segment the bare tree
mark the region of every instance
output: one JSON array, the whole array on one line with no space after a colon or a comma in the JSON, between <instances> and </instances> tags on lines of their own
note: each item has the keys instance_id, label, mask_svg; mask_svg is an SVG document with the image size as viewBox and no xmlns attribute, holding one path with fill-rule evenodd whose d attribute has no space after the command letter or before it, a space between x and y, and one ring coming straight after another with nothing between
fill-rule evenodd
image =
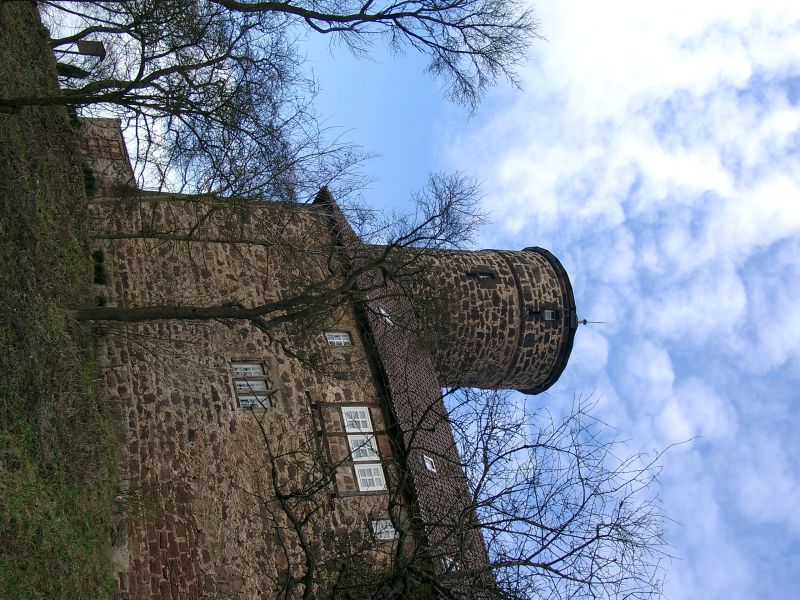
<instances>
[{"instance_id":1,"label":"bare tree","mask_svg":"<svg viewBox=\"0 0 800 600\"><path fill-rule=\"evenodd\" d=\"M265 413L253 413L263 440L270 485L258 498L276 521L290 524L279 529L288 572L280 578L281 597L374 599L417 598L498 598L508 599L563 598L659 598L667 553L663 537L664 516L657 501L658 456L624 455L622 446L610 437L607 426L590 415L595 403L579 398L562 417L527 411L526 402L495 391L451 390L445 393L449 410L446 423L453 429L461 459L452 475L454 485L463 486L465 473L469 493L463 506L448 506L448 517L414 520L414 488L426 482L411 482L405 456L418 442L423 429L409 431L386 470L391 473L389 507L397 533L389 563L375 563L375 553L387 552L366 532L354 529L348 540L339 540L335 561L312 540L316 517L328 509L328 492L341 463L332 462L312 433L289 452L275 447L285 436L276 434ZM286 481L279 477L281 460L300 467L295 477ZM440 466L451 460L452 453L438 454L426 448ZM434 544L425 534L433 528L443 533ZM476 539L487 548L482 558L475 558ZM439 397L422 411L436 414ZM442 486L442 472L435 485Z\"/></svg>"},{"instance_id":2,"label":"bare tree","mask_svg":"<svg viewBox=\"0 0 800 600\"><path fill-rule=\"evenodd\" d=\"M131 10L127 5L133 4L137 13L146 13L156 19L170 18L171 7L197 14L222 12L228 16L248 16L263 36L274 36L279 27L294 26L329 35L358 54L367 54L377 41L386 42L392 50L399 52L410 48L429 57L428 71L446 82L447 94L454 100L474 106L486 89L502 77L516 83L515 68L523 61L528 45L537 37L536 26L529 6L517 0L454 0L450 2L437 2L429 0L303 1L289 3L255 0L172 0L166 4L143 0L120 2L65 1L51 0L45 4L59 10L93 18L81 31L63 40L74 42L92 35L121 32L120 24L108 16ZM99 10L85 10L79 6L98 5Z\"/></svg>"},{"instance_id":3,"label":"bare tree","mask_svg":"<svg viewBox=\"0 0 800 600\"><path fill-rule=\"evenodd\" d=\"M274 523L284 566L273 584L282 597L383 598L459 598L468 590L475 598L654 598L660 594L661 561L666 557L661 536L663 518L654 494L658 466L637 456L619 460L621 448L605 437L605 425L591 418L588 405L579 401L563 419L533 412L502 393L460 390L414 398L414 420L397 421L391 431L393 452L385 464L390 491L388 512L399 534L386 561L375 563L375 552L385 553L363 528L351 527L344 539L323 541L316 538L330 505L331 484L345 459L328 455L314 429L298 431L297 422L273 421L268 412L254 415L264 450L250 465L264 475L262 488L248 490ZM407 301L415 288L405 284L422 273L426 252L459 245L476 219L474 181L456 176L436 175L419 197L418 215L395 221L396 229L379 221L373 240L383 245L350 244L319 232L330 231L325 206L243 204L154 196L135 203L137 216L150 209L149 228L132 231L151 261L160 262L168 242L184 249L213 246L269 249L294 261L286 291L252 304L233 298L217 303L192 303L194 292L179 302L132 306L78 308L71 315L103 324L164 320L248 323L309 368L324 369L328 364L313 353L313 340L344 312L358 305L365 319L381 319L376 304L398 294ZM459 498L433 510L419 511L417 499L427 491L429 496L449 490L447 498ZM422 451L438 462L437 478L428 481L413 472ZM429 446L429 432L438 428L452 429L456 439L447 448ZM437 309L421 297L408 302L412 315ZM415 360L416 350L397 345L399 362ZM125 238L106 236L110 246ZM313 219L298 227L294 218Z\"/></svg>"},{"instance_id":4,"label":"bare tree","mask_svg":"<svg viewBox=\"0 0 800 600\"><path fill-rule=\"evenodd\" d=\"M358 54L367 53L376 40L386 40L394 51L410 48L429 57L428 72L446 81L448 97L474 107L485 90L501 77L516 82L515 69L524 58L527 47L536 36L536 27L530 10L525 3L514 0L457 0L442 2L428 0L306 1L287 3L256 0L212 0L232 12L270 18L275 14L282 14L318 33L330 34Z\"/></svg>"},{"instance_id":5,"label":"bare tree","mask_svg":"<svg viewBox=\"0 0 800 600\"><path fill-rule=\"evenodd\" d=\"M285 19L278 15L268 21L234 13L212 3L193 0L134 0L123 2L56 3L47 5L49 25L55 36L50 42L59 65L61 94L13 97L8 91L0 96L0 110L13 111L25 106L74 106L80 115L120 118L128 140L137 179L151 189L185 193L295 201L311 199L319 187L337 182L347 191L359 177L352 170L365 156L319 126L311 106L315 93L315 83L302 74L299 59L287 33Z\"/></svg>"},{"instance_id":6,"label":"bare tree","mask_svg":"<svg viewBox=\"0 0 800 600\"><path fill-rule=\"evenodd\" d=\"M304 28L330 36L358 54L367 54L376 41L384 41L396 52L409 48L429 56L428 71L445 79L449 97L474 107L484 90L502 77L515 82L515 70L536 32L530 10L519 0L456 0L444 3L427 0L364 2L265 2L245 0L175 0L69 1L50 0L41 3L54 34L51 44L59 65L62 94L17 96L7 92L0 97L0 111L13 111L25 106L72 105L82 114L120 117L131 141L137 174L152 189L274 199L308 199L316 188L338 181L345 188L353 187L352 169L364 156L318 125L311 106L315 91L315 83L301 73L295 36Z\"/></svg>"},{"instance_id":7,"label":"bare tree","mask_svg":"<svg viewBox=\"0 0 800 600\"><path fill-rule=\"evenodd\" d=\"M628 455L623 446L611 437L608 426L591 415L595 402L578 397L564 416L558 417L546 410L530 411L531 399L514 401L506 392L459 390L449 399L450 413L476 511L486 541L491 567L506 598L659 598L667 553L663 535L665 517L657 500L660 453L652 457L639 454Z\"/></svg>"},{"instance_id":8,"label":"bare tree","mask_svg":"<svg viewBox=\"0 0 800 600\"><path fill-rule=\"evenodd\" d=\"M259 246L271 248L293 261L303 257L315 266L304 271L315 275L293 283L292 294L245 307L235 297L220 303L204 305L186 301L145 306L119 307L109 306L75 307L67 313L77 321L132 322L166 320L199 321L217 319L247 320L263 331L289 323L318 324L342 308L376 293L392 295L385 284L388 279L401 282L413 276L420 270L419 259L427 250L462 246L484 219L477 202L479 190L473 179L459 174L434 173L430 176L428 184L416 197L417 212L412 216L395 215L389 220L362 219L360 231L370 239L384 242L379 246L363 246L358 255L348 257L356 265L343 277L338 264L343 250L336 240L318 233L326 230L327 211L315 212L306 207L289 204L264 203L254 200L224 200L146 194L129 199L150 209L150 218L135 230L122 230L114 224L117 213L127 208L114 202L102 202L97 205L107 226L94 236L98 239L113 240L149 239L176 244L168 247L161 246L159 251L191 251L191 242L240 246ZM309 215L317 220L316 227L298 228L291 224L293 220ZM383 275L371 284L365 284L364 273L377 270ZM411 253L396 261L399 249L414 249ZM333 200L326 188L319 194L324 201Z\"/></svg>"}]
</instances>

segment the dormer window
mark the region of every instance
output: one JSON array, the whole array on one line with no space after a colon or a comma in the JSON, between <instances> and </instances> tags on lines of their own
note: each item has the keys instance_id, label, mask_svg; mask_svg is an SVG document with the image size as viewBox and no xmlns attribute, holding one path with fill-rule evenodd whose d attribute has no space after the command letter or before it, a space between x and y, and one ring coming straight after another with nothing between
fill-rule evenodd
<instances>
[{"instance_id":1,"label":"dormer window","mask_svg":"<svg viewBox=\"0 0 800 600\"><path fill-rule=\"evenodd\" d=\"M443 566L446 572L459 571L461 567L458 560L450 556L442 556L442 562Z\"/></svg>"},{"instance_id":2,"label":"dormer window","mask_svg":"<svg viewBox=\"0 0 800 600\"><path fill-rule=\"evenodd\" d=\"M394 324L388 312L382 307L378 307L377 310L379 316L382 321L388 325L394 325Z\"/></svg>"},{"instance_id":3,"label":"dormer window","mask_svg":"<svg viewBox=\"0 0 800 600\"><path fill-rule=\"evenodd\" d=\"M436 473L437 471L434 459L427 455L423 454L422 459L423 457L423 463L426 469L432 473Z\"/></svg>"}]
</instances>

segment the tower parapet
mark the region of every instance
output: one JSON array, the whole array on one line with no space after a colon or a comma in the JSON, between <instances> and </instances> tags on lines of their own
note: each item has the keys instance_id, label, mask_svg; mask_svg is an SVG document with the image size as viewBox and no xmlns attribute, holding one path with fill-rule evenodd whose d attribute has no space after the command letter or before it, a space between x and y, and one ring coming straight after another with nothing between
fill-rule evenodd
<instances>
[{"instance_id":1,"label":"tower parapet","mask_svg":"<svg viewBox=\"0 0 800 600\"><path fill-rule=\"evenodd\" d=\"M530 247L520 251L489 250L473 251L437 251L420 255L423 276L415 285L416 291L430 303L435 359L442 384L495 389L513 389L532 394L542 392L553 384L564 370L572 348L577 322L573 292L567 273L554 255L543 248Z\"/></svg>"}]
</instances>

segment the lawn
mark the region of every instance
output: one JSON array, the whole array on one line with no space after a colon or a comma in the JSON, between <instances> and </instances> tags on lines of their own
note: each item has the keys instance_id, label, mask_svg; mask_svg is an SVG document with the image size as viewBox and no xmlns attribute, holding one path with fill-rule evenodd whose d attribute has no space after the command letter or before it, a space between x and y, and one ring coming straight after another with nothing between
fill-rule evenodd
<instances>
[{"instance_id":1,"label":"lawn","mask_svg":"<svg viewBox=\"0 0 800 600\"><path fill-rule=\"evenodd\" d=\"M111 419L97 402L91 384L97 376L93 362L91 332L64 321L62 308L93 301L92 263L85 237L85 205L84 180L76 150L76 135L63 108L38 108L0 115L0 598L91 598L114 597L115 589L110 559L113 504L116 486L116 450ZM0 93L57 93L55 69L46 34L31 2L0 3Z\"/></svg>"}]
</instances>

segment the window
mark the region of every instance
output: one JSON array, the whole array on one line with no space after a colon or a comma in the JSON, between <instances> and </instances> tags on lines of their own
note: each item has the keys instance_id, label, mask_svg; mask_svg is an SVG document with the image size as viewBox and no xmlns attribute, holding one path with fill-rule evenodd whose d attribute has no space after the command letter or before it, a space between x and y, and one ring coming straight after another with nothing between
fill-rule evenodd
<instances>
[{"instance_id":1,"label":"window","mask_svg":"<svg viewBox=\"0 0 800 600\"><path fill-rule=\"evenodd\" d=\"M232 368L234 375L234 385L239 407L244 408L268 408L270 404L267 385L267 381L264 370L263 365L257 362L237 362L232 364Z\"/></svg>"},{"instance_id":2,"label":"window","mask_svg":"<svg viewBox=\"0 0 800 600\"><path fill-rule=\"evenodd\" d=\"M497 279L495 272L485 267L480 267L472 271L467 272L467 276L472 277L481 281L488 281Z\"/></svg>"},{"instance_id":3,"label":"window","mask_svg":"<svg viewBox=\"0 0 800 600\"><path fill-rule=\"evenodd\" d=\"M351 456L353 461L372 461L380 459L375 443L374 435L349 435L348 440Z\"/></svg>"},{"instance_id":4,"label":"window","mask_svg":"<svg viewBox=\"0 0 800 600\"><path fill-rule=\"evenodd\" d=\"M496 272L487 266L477 266L474 270L466 272L467 277L473 278L477 280L479 284L485 287L492 287L496 285L497 281L497 276Z\"/></svg>"},{"instance_id":5,"label":"window","mask_svg":"<svg viewBox=\"0 0 800 600\"><path fill-rule=\"evenodd\" d=\"M375 540L391 540L400 536L395 529L390 519L372 519L370 525Z\"/></svg>"},{"instance_id":6,"label":"window","mask_svg":"<svg viewBox=\"0 0 800 600\"><path fill-rule=\"evenodd\" d=\"M390 326L394 324L388 312L382 307L378 307L377 311L382 321Z\"/></svg>"},{"instance_id":7,"label":"window","mask_svg":"<svg viewBox=\"0 0 800 600\"><path fill-rule=\"evenodd\" d=\"M347 435L352 461L378 460L379 456L375 440L374 435ZM349 433L354 432L368 434L372 432L372 425L369 413L369 409L365 407L343 407L342 409L345 431Z\"/></svg>"},{"instance_id":8,"label":"window","mask_svg":"<svg viewBox=\"0 0 800 600\"><path fill-rule=\"evenodd\" d=\"M355 470L359 489L362 491L375 491L387 489L382 466L378 464L366 464L364 465L356 465Z\"/></svg>"},{"instance_id":9,"label":"window","mask_svg":"<svg viewBox=\"0 0 800 600\"><path fill-rule=\"evenodd\" d=\"M240 408L244 408L265 409L270 407L269 397L266 395L252 395L249 394L245 395L239 395L237 399Z\"/></svg>"},{"instance_id":10,"label":"window","mask_svg":"<svg viewBox=\"0 0 800 600\"><path fill-rule=\"evenodd\" d=\"M357 407L341 407L342 416L350 452L351 460L356 463L370 462L372 464L355 464L355 470L357 483L360 491L386 490L386 484L379 454L368 407Z\"/></svg>"},{"instance_id":11,"label":"window","mask_svg":"<svg viewBox=\"0 0 800 600\"><path fill-rule=\"evenodd\" d=\"M259 363L253 362L241 363L233 363L232 366L234 373L237 377L244 377L259 376L264 377L263 366Z\"/></svg>"},{"instance_id":12,"label":"window","mask_svg":"<svg viewBox=\"0 0 800 600\"><path fill-rule=\"evenodd\" d=\"M342 412L345 430L348 432L372 432L372 427L371 420L369 414L369 409L366 407L342 407Z\"/></svg>"},{"instance_id":13,"label":"window","mask_svg":"<svg viewBox=\"0 0 800 600\"><path fill-rule=\"evenodd\" d=\"M560 318L559 311L556 309L549 308L538 310L532 308L528 308L527 311L529 317L535 320L541 320L546 322L550 325L556 325L556 321Z\"/></svg>"},{"instance_id":14,"label":"window","mask_svg":"<svg viewBox=\"0 0 800 600\"><path fill-rule=\"evenodd\" d=\"M442 561L445 571L456 571L460 570L460 566L459 562L455 559L449 556L443 556Z\"/></svg>"},{"instance_id":15,"label":"window","mask_svg":"<svg viewBox=\"0 0 800 600\"><path fill-rule=\"evenodd\" d=\"M431 472L435 473L437 472L435 462L432 458L427 455L423 454L423 463L426 469Z\"/></svg>"},{"instance_id":16,"label":"window","mask_svg":"<svg viewBox=\"0 0 800 600\"><path fill-rule=\"evenodd\" d=\"M266 382L263 380L235 380L236 390L239 393L244 393L256 391L266 391Z\"/></svg>"},{"instance_id":17,"label":"window","mask_svg":"<svg viewBox=\"0 0 800 600\"><path fill-rule=\"evenodd\" d=\"M325 333L326 339L329 345L333 347L344 347L351 346L351 339L348 332L329 331Z\"/></svg>"}]
</instances>

